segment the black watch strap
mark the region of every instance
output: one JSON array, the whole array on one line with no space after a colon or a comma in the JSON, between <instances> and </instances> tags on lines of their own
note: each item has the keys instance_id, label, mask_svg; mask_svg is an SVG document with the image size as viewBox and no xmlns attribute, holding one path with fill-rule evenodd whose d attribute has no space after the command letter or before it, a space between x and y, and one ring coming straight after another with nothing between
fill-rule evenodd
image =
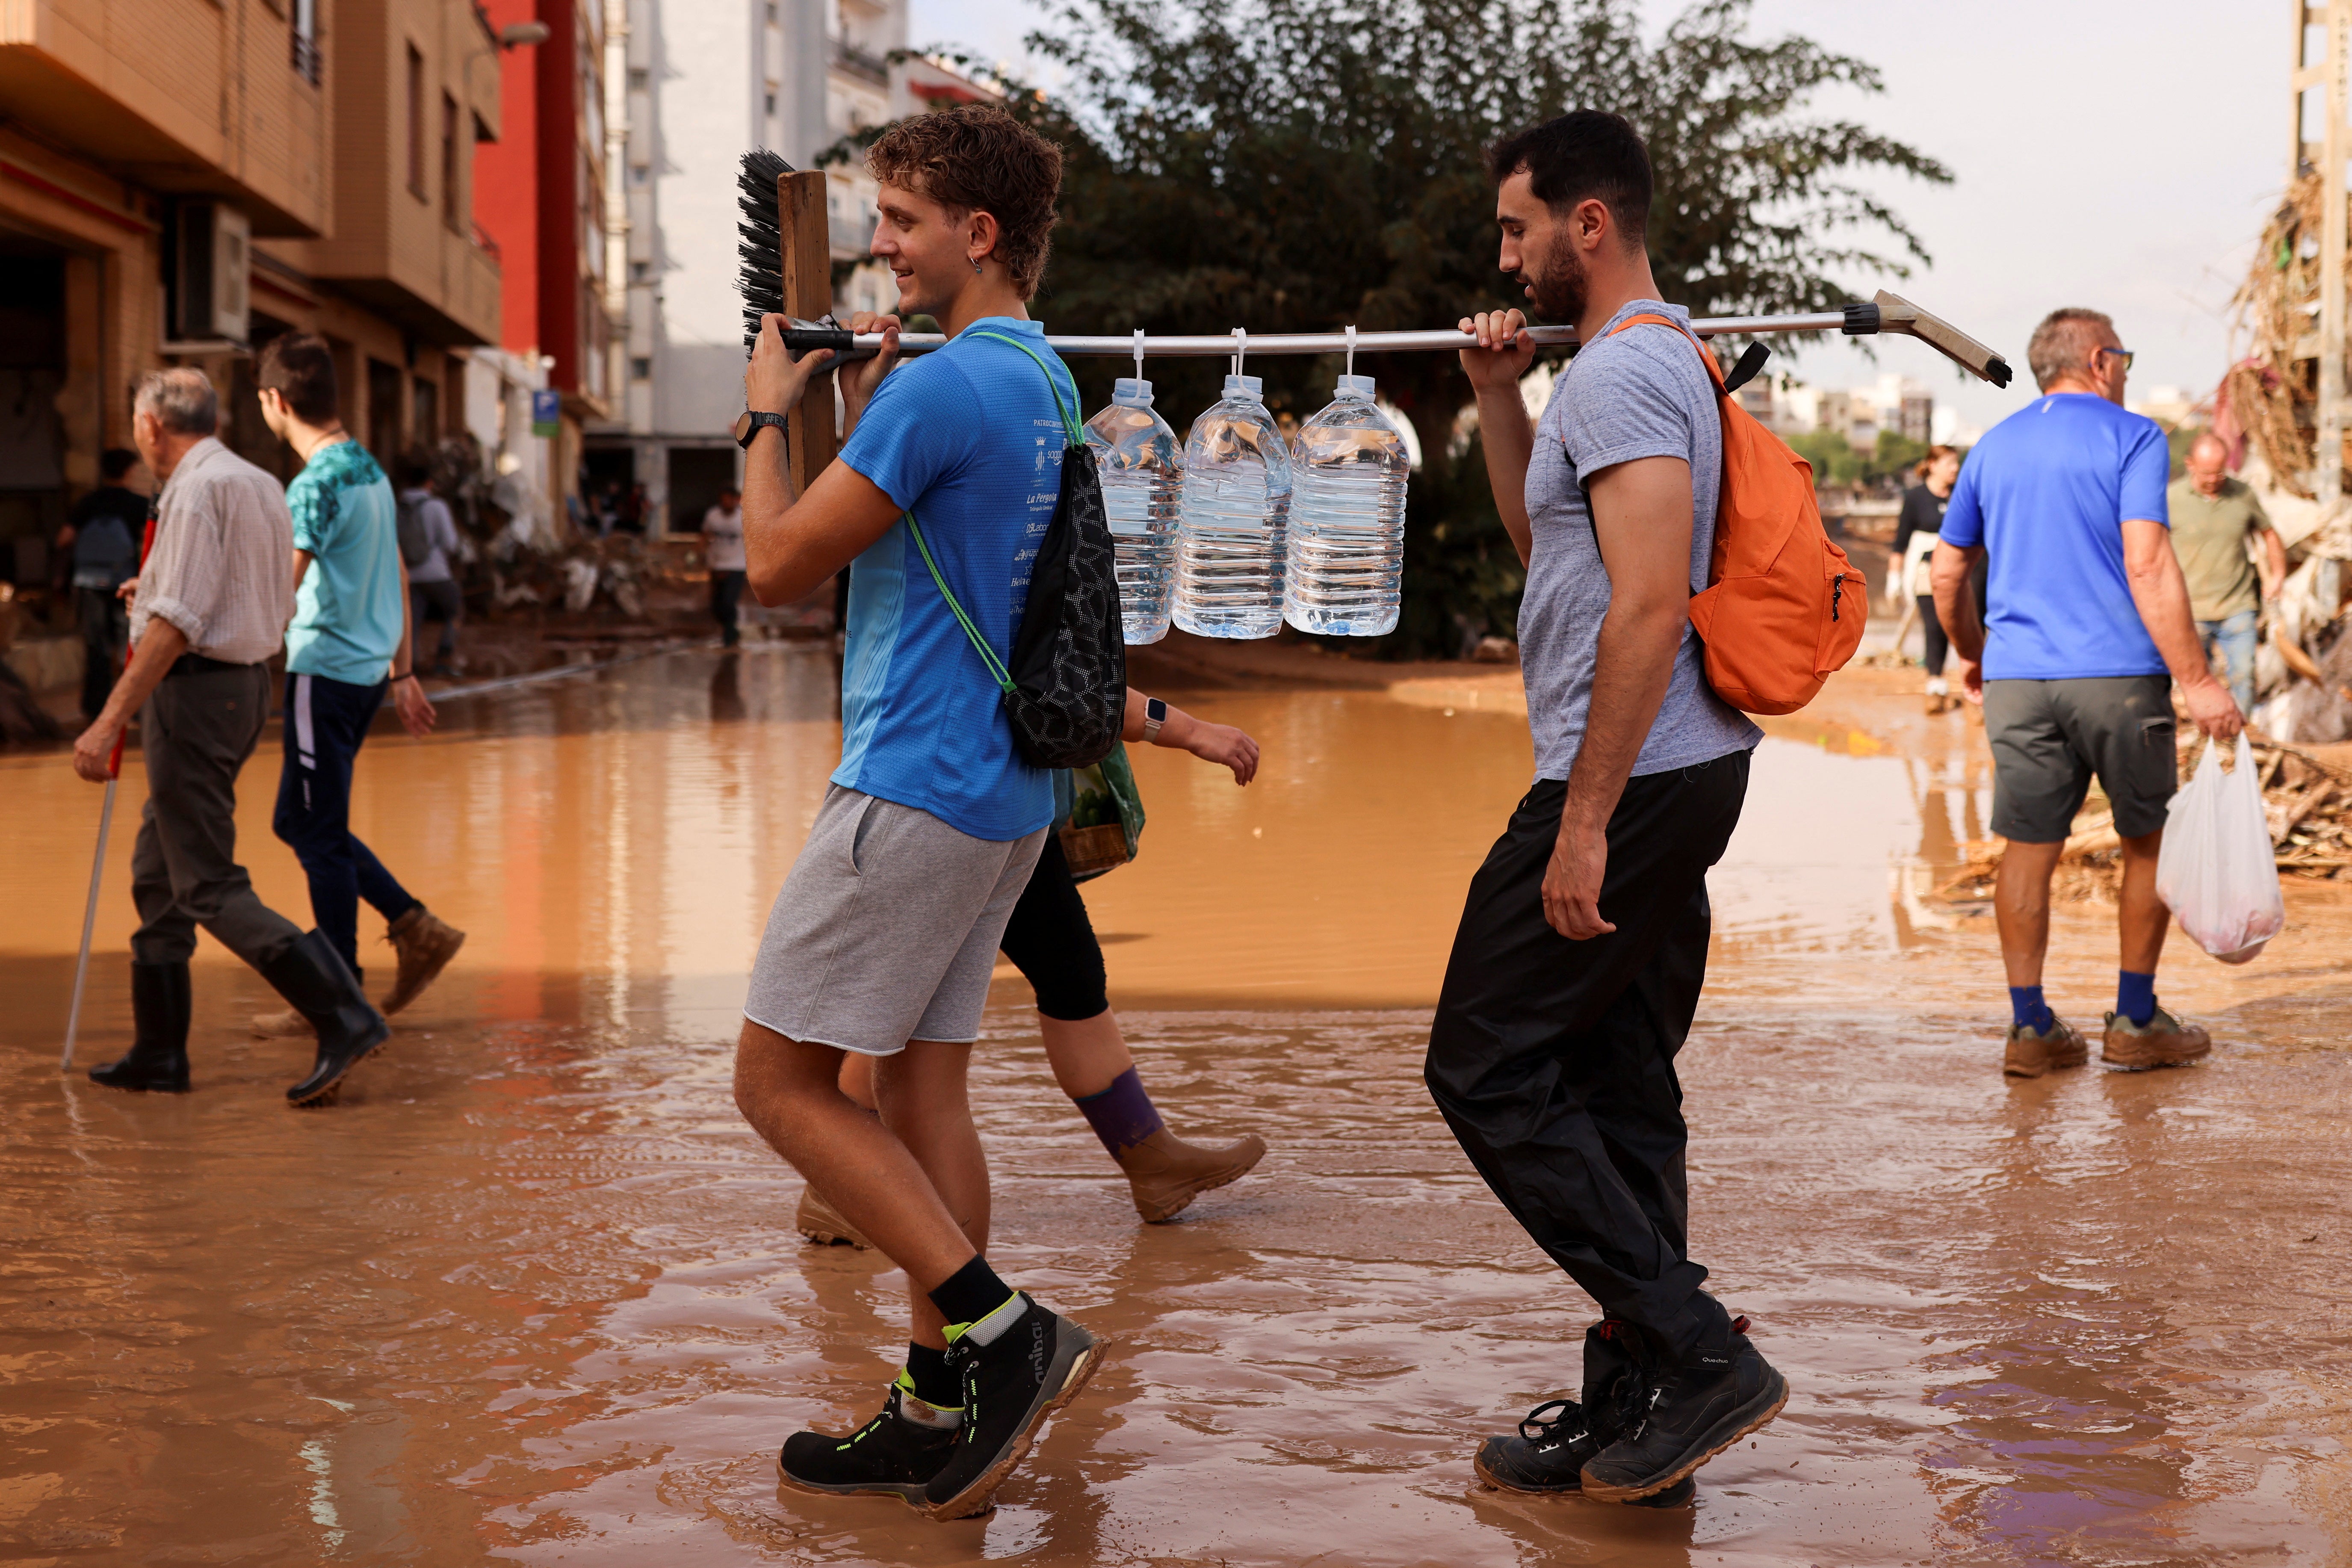
<instances>
[{"instance_id":1,"label":"black watch strap","mask_svg":"<svg viewBox=\"0 0 2352 1568\"><path fill-rule=\"evenodd\" d=\"M787 429L788 422L785 416L765 411L747 410L736 420L734 433L740 447L747 449L761 428L772 426L782 430Z\"/></svg>"}]
</instances>

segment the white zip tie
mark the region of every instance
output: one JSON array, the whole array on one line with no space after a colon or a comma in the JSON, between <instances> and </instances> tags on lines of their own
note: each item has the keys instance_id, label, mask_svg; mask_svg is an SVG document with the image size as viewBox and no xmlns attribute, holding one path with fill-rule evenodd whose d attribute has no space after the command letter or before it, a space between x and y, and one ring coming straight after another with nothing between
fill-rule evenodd
<instances>
[{"instance_id":1,"label":"white zip tie","mask_svg":"<svg viewBox=\"0 0 2352 1568\"><path fill-rule=\"evenodd\" d=\"M1234 331L1235 345L1233 360L1233 374L1237 376L1243 374L1247 349L1247 330L1237 326Z\"/></svg>"},{"instance_id":2,"label":"white zip tie","mask_svg":"<svg viewBox=\"0 0 2352 1568\"><path fill-rule=\"evenodd\" d=\"M1346 329L1346 374L1352 377L1353 374L1353 361L1356 350L1357 327L1351 322Z\"/></svg>"},{"instance_id":3,"label":"white zip tie","mask_svg":"<svg viewBox=\"0 0 2352 1568\"><path fill-rule=\"evenodd\" d=\"M1134 330L1133 338L1134 346L1133 351L1137 381L1142 380L1145 356L1145 332L1143 329L1139 328Z\"/></svg>"}]
</instances>

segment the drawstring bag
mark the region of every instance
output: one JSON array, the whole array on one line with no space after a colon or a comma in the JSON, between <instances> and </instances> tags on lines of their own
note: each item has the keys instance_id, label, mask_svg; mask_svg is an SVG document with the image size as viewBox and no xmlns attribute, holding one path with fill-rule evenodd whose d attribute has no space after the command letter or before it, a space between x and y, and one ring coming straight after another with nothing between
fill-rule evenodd
<instances>
[{"instance_id":1,"label":"drawstring bag","mask_svg":"<svg viewBox=\"0 0 2352 1568\"><path fill-rule=\"evenodd\" d=\"M2274 854L2251 746L2242 731L2237 740L2232 770L2225 774L2220 767L2216 742L2209 742L2190 782L2177 792L2170 803L2157 872L2157 893L2178 919L2183 931L2208 953L2232 965L2251 961L2284 928L2284 911Z\"/></svg>"},{"instance_id":2,"label":"drawstring bag","mask_svg":"<svg viewBox=\"0 0 2352 1568\"><path fill-rule=\"evenodd\" d=\"M1128 863L1136 857L1146 816L1124 745L1117 743L1099 763L1088 767L1055 773L1055 823L1061 846L1075 881L1086 881Z\"/></svg>"},{"instance_id":3,"label":"drawstring bag","mask_svg":"<svg viewBox=\"0 0 2352 1568\"><path fill-rule=\"evenodd\" d=\"M998 657L950 590L910 509L904 519L936 586L998 686L1019 754L1033 766L1049 769L1085 767L1100 762L1118 742L1125 720L1126 681L1123 634L1113 545L1093 452L1087 445L1074 406L1065 406L1059 387L1038 355L1018 338L974 328L972 333L1011 344L1031 358L1045 374L1066 434L1057 503L1033 569L1026 605L1009 660Z\"/></svg>"}]
</instances>

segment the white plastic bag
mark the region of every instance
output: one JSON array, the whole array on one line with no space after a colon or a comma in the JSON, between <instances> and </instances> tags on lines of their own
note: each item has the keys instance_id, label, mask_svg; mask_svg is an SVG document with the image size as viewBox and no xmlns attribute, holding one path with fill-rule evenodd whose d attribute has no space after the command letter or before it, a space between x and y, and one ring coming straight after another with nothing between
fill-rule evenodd
<instances>
[{"instance_id":1,"label":"white plastic bag","mask_svg":"<svg viewBox=\"0 0 2352 1568\"><path fill-rule=\"evenodd\" d=\"M2171 800L2157 871L2157 893L2179 919L2182 930L2208 953L2229 964L2250 962L2284 928L2284 913L2280 883L2251 746L2242 731L2237 740L2233 770L2222 773L2215 742L2209 742L2191 779Z\"/></svg>"}]
</instances>

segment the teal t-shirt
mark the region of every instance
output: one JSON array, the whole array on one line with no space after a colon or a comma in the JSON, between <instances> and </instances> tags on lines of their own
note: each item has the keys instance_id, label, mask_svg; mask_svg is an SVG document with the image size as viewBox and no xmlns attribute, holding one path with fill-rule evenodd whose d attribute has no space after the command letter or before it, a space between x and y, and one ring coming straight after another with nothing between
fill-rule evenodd
<instances>
[{"instance_id":1,"label":"teal t-shirt","mask_svg":"<svg viewBox=\"0 0 2352 1568\"><path fill-rule=\"evenodd\" d=\"M403 632L401 578L395 502L391 486L376 461L355 441L344 440L317 449L287 489L295 547L313 556L298 591L296 614L286 634L289 671L371 687L386 679Z\"/></svg>"}]
</instances>

